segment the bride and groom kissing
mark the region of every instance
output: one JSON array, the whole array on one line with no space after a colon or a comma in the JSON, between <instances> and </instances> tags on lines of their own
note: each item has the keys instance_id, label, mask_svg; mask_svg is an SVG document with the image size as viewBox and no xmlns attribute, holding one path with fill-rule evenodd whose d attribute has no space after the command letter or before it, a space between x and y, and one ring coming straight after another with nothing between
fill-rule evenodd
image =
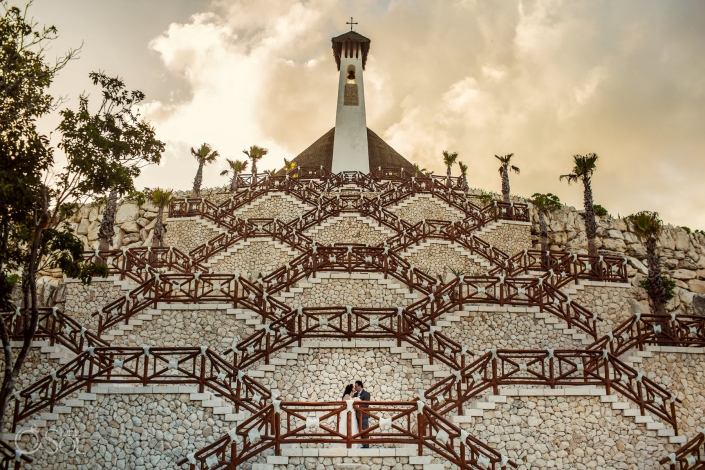
<instances>
[{"instance_id":1,"label":"bride and groom kissing","mask_svg":"<svg viewBox=\"0 0 705 470\"><path fill-rule=\"evenodd\" d=\"M370 401L370 394L364 388L362 381L357 380L354 385L348 384L345 389L343 395L343 401L350 402L360 401L365 402ZM368 429L369 425L369 419L368 415L359 410L354 413L354 418L351 422L351 435L357 435L362 430ZM339 432L344 435L347 435L347 425L348 413L347 411L342 414L339 426ZM358 408L366 408L369 406L361 403ZM363 444L361 448L369 448L369 444ZM362 436L362 439L366 439L368 436ZM361 447L357 444L352 447Z\"/></svg>"}]
</instances>

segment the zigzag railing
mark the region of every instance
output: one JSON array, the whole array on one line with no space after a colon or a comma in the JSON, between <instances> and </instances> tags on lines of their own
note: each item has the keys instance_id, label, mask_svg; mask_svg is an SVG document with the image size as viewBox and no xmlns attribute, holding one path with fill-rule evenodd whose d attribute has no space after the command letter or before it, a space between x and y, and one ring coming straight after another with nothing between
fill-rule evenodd
<instances>
[{"instance_id":1,"label":"zigzag railing","mask_svg":"<svg viewBox=\"0 0 705 470\"><path fill-rule=\"evenodd\" d=\"M419 401L377 402L319 402L313 403L280 401L275 399L271 404L213 443L179 461L179 465L189 464L190 470L223 469L235 469L248 460L269 448L273 448L276 455L281 455L281 446L292 444L340 444L349 448L355 444L409 444L418 446L419 456L425 446L462 469L504 469L517 466L514 462L461 429ZM352 419L361 419L367 417L368 428L353 435L350 424ZM343 414L347 414L347 430L339 430Z\"/></svg>"},{"instance_id":2,"label":"zigzag railing","mask_svg":"<svg viewBox=\"0 0 705 470\"><path fill-rule=\"evenodd\" d=\"M705 347L705 317L690 315L678 315L674 312L668 315L642 314L638 313L623 322L612 331L585 348L589 350L602 350L608 348L612 355L619 356L636 347L641 350L647 345L653 345L677 347Z\"/></svg>"},{"instance_id":3,"label":"zigzag railing","mask_svg":"<svg viewBox=\"0 0 705 470\"><path fill-rule=\"evenodd\" d=\"M105 347L109 344L55 307L51 308L39 308L38 322L36 331L33 336L34 339L49 339L51 347L57 342L78 355L89 347ZM20 341L24 339L25 327L19 307L14 313L4 313L0 314L6 326L10 339Z\"/></svg>"},{"instance_id":4,"label":"zigzag railing","mask_svg":"<svg viewBox=\"0 0 705 470\"><path fill-rule=\"evenodd\" d=\"M3 440L0 440L0 470L12 470L10 469L19 470L22 466L22 462L27 463L33 462L33 459L23 453L18 449L16 449Z\"/></svg>"},{"instance_id":5,"label":"zigzag railing","mask_svg":"<svg viewBox=\"0 0 705 470\"><path fill-rule=\"evenodd\" d=\"M660 460L660 464L668 466L670 470L701 470L705 469L705 430L703 430L692 439L677 450Z\"/></svg>"},{"instance_id":6,"label":"zigzag railing","mask_svg":"<svg viewBox=\"0 0 705 470\"><path fill-rule=\"evenodd\" d=\"M271 398L269 390L233 365L233 361L225 359L207 347L153 347L143 346L142 348L128 347L90 347L68 363L23 390L14 393L15 403L12 428L14 432L18 423L48 407L51 412L60 400L81 389L86 389L89 393L93 385L102 383L146 385L198 385L201 394L206 387L223 396L235 404L237 413L242 408L254 414L265 406L265 401Z\"/></svg>"},{"instance_id":7,"label":"zigzag railing","mask_svg":"<svg viewBox=\"0 0 705 470\"><path fill-rule=\"evenodd\" d=\"M499 387L510 385L528 385L554 387L564 385L604 385L608 393L615 390L639 406L642 416L648 411L669 424L678 432L675 409L676 396L613 356L608 351L564 350L550 350L492 350L461 370L441 381L426 391L425 397L439 413L445 415L456 408L461 415L463 404L491 387L493 394L499 394Z\"/></svg>"}]
</instances>

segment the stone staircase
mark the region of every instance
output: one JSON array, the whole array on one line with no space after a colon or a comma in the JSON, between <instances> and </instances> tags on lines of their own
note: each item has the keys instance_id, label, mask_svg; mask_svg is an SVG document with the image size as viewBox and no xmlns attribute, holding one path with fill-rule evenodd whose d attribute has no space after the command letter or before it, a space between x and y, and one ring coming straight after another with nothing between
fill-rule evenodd
<instances>
[{"instance_id":1,"label":"stone staircase","mask_svg":"<svg viewBox=\"0 0 705 470\"><path fill-rule=\"evenodd\" d=\"M280 192L275 192L273 193L265 194L244 205L233 211L232 215L235 217L241 217L241 214L256 207L273 198L280 198L305 209L306 212L310 210L314 207L291 195ZM292 217L287 219L281 218L282 221L288 222L295 217ZM266 219L271 217L262 217Z\"/></svg>"},{"instance_id":2,"label":"stone staircase","mask_svg":"<svg viewBox=\"0 0 705 470\"><path fill-rule=\"evenodd\" d=\"M458 220L466 219L466 215L462 211L440 199L436 198L429 194L418 194L405 198L401 203L386 207L387 210L394 213L398 210L414 203L421 199L426 199L433 202L445 210L452 213Z\"/></svg>"},{"instance_id":3,"label":"stone staircase","mask_svg":"<svg viewBox=\"0 0 705 470\"><path fill-rule=\"evenodd\" d=\"M470 252L464 247L462 245L445 240L436 239L433 239L423 242L409 248L400 254L405 257L415 254L432 245L445 245L450 247L458 253L458 254L466 257L476 264L481 266L486 272L493 267L485 258Z\"/></svg>"},{"instance_id":4,"label":"stone staircase","mask_svg":"<svg viewBox=\"0 0 705 470\"><path fill-rule=\"evenodd\" d=\"M554 389L546 388L500 388L499 395L489 394L463 404L463 414L453 416L452 421L457 424L472 424L477 419L481 421L487 411L496 409L499 404L507 403L507 397L547 397L570 396L599 396L602 403L608 404L614 410L620 410L625 417L632 418L636 424L644 424L647 430L656 431L656 435L660 437L667 437L670 444L682 444L686 442L686 436L676 436L674 430L663 423L654 419L649 413L642 417L639 408L634 408L632 403L625 401L615 393L608 395L604 387L591 385L587 386L570 386L558 387Z\"/></svg>"}]
</instances>

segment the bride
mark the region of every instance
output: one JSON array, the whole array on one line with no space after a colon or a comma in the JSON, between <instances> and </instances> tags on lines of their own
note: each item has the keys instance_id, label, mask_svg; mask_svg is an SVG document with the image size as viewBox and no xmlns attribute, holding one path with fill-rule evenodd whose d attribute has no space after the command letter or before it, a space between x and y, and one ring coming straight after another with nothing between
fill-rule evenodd
<instances>
[{"instance_id":1,"label":"bride","mask_svg":"<svg viewBox=\"0 0 705 470\"><path fill-rule=\"evenodd\" d=\"M341 414L341 418L339 424L338 432L344 436L347 436L348 409L352 409L352 403L361 400L357 397L353 398L352 394L353 388L353 384L346 385L343 395L343 400L347 406L345 410ZM352 436L356 435L359 431L358 423L354 413L351 413L351 434ZM345 447L345 444L332 444L333 447ZM353 444L351 448L361 448L361 444Z\"/></svg>"}]
</instances>

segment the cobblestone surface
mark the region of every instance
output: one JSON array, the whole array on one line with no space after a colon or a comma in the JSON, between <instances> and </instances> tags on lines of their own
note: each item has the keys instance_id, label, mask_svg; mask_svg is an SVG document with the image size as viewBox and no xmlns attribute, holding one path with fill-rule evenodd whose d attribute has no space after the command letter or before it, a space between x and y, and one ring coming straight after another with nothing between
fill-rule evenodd
<instances>
[{"instance_id":1,"label":"cobblestone surface","mask_svg":"<svg viewBox=\"0 0 705 470\"><path fill-rule=\"evenodd\" d=\"M252 279L256 279L261 272L263 276L279 268L296 257L289 253L288 249L276 246L273 242L265 241L252 241L245 244L235 251L231 252L222 259L211 264L214 273L239 273L243 276Z\"/></svg>"}]
</instances>

